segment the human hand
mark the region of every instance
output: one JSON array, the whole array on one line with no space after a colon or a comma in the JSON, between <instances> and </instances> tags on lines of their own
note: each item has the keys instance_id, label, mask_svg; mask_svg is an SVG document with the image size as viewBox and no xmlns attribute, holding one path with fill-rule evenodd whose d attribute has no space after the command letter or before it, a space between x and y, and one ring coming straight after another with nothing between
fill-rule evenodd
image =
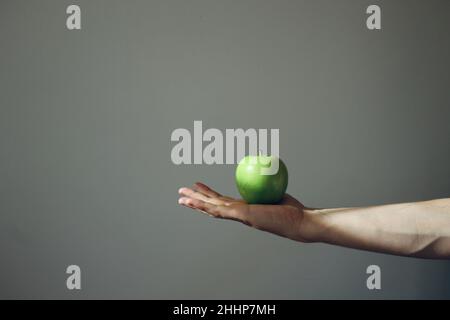
<instances>
[{"instance_id":1,"label":"human hand","mask_svg":"<svg viewBox=\"0 0 450 320\"><path fill-rule=\"evenodd\" d=\"M252 227L295 240L302 242L320 242L352 248L405 256L411 256L425 258L450 259L450 198L411 203L403 203L363 207L316 209L308 208L291 196L286 194L281 202L275 205L268 205L248 204L244 201L221 195L202 183L197 183L191 188L181 188L179 203L217 218L236 220Z\"/></svg>"},{"instance_id":2,"label":"human hand","mask_svg":"<svg viewBox=\"0 0 450 320\"><path fill-rule=\"evenodd\" d=\"M243 200L223 196L202 183L196 182L191 189L184 187L179 189L179 204L186 206L216 218L226 219L238 221L255 228L295 240L303 242L313 242L317 240L320 231L318 215L291 196L286 194L280 203L275 205L268 205L248 204Z\"/></svg>"}]
</instances>

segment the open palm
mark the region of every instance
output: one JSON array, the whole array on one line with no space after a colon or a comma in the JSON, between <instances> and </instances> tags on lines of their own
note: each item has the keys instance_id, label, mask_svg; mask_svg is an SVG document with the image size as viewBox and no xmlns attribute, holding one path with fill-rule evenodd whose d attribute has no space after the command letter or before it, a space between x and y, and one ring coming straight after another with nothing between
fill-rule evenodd
<instances>
[{"instance_id":1,"label":"open palm","mask_svg":"<svg viewBox=\"0 0 450 320\"><path fill-rule=\"evenodd\" d=\"M197 182L190 188L184 187L179 189L180 196L178 203L217 218L235 220L255 228L266 231L295 240L305 242L309 242L312 237L308 215L306 214L304 205L290 195L286 194L281 202L275 205L269 205L247 204L244 200L223 196L202 183Z\"/></svg>"}]
</instances>

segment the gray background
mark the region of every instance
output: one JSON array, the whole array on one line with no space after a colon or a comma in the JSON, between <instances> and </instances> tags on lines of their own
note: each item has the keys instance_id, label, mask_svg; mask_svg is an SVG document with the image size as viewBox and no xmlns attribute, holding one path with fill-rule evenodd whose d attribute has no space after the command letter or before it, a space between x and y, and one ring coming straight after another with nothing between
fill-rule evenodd
<instances>
[{"instance_id":1,"label":"gray background","mask_svg":"<svg viewBox=\"0 0 450 320\"><path fill-rule=\"evenodd\" d=\"M170 160L170 133L176 128L193 128L193 120L202 120L205 128L280 128L281 154L290 172L289 192L311 207L356 206L447 197L450 193L450 125L449 57L450 1L279 1L247 0L73 1L82 8L82 31L67 31L65 10L71 1L0 1L0 298L435 298L450 298L450 262L402 258L318 244L305 245L254 230L233 222L211 219L177 205L177 189L200 179L226 194L238 195L234 185L234 165L174 166ZM375 3L382 6L382 31L370 31L365 28L366 6ZM65 268L72 263L82 267L82 291L67 291ZM367 291L365 269L370 264L379 264L382 270L382 291Z\"/></svg>"}]
</instances>

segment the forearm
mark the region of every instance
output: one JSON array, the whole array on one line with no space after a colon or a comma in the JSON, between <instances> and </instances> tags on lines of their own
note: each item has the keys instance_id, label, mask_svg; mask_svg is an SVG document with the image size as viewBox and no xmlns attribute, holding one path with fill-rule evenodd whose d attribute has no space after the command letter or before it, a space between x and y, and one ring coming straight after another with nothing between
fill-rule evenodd
<instances>
[{"instance_id":1,"label":"forearm","mask_svg":"<svg viewBox=\"0 0 450 320\"><path fill-rule=\"evenodd\" d=\"M409 203L357 208L323 209L306 210L306 215L317 224L317 241L359 249L409 256L428 258L450 258L450 199L441 199L423 202Z\"/></svg>"}]
</instances>

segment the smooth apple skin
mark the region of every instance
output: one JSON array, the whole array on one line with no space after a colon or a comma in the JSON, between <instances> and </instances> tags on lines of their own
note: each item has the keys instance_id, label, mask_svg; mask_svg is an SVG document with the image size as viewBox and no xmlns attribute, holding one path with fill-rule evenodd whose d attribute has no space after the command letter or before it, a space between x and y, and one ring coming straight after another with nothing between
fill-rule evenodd
<instances>
[{"instance_id":1,"label":"smooth apple skin","mask_svg":"<svg viewBox=\"0 0 450 320\"><path fill-rule=\"evenodd\" d=\"M239 193L246 202L250 204L274 204L281 201L287 188L288 182L288 172L286 166L283 161L279 158L279 169L277 173L273 175L264 175L260 174L261 168L265 166L259 161L250 161L254 156L247 156L241 160L236 169L236 182ZM257 158L273 159L273 157L260 156L256 156Z\"/></svg>"}]
</instances>

